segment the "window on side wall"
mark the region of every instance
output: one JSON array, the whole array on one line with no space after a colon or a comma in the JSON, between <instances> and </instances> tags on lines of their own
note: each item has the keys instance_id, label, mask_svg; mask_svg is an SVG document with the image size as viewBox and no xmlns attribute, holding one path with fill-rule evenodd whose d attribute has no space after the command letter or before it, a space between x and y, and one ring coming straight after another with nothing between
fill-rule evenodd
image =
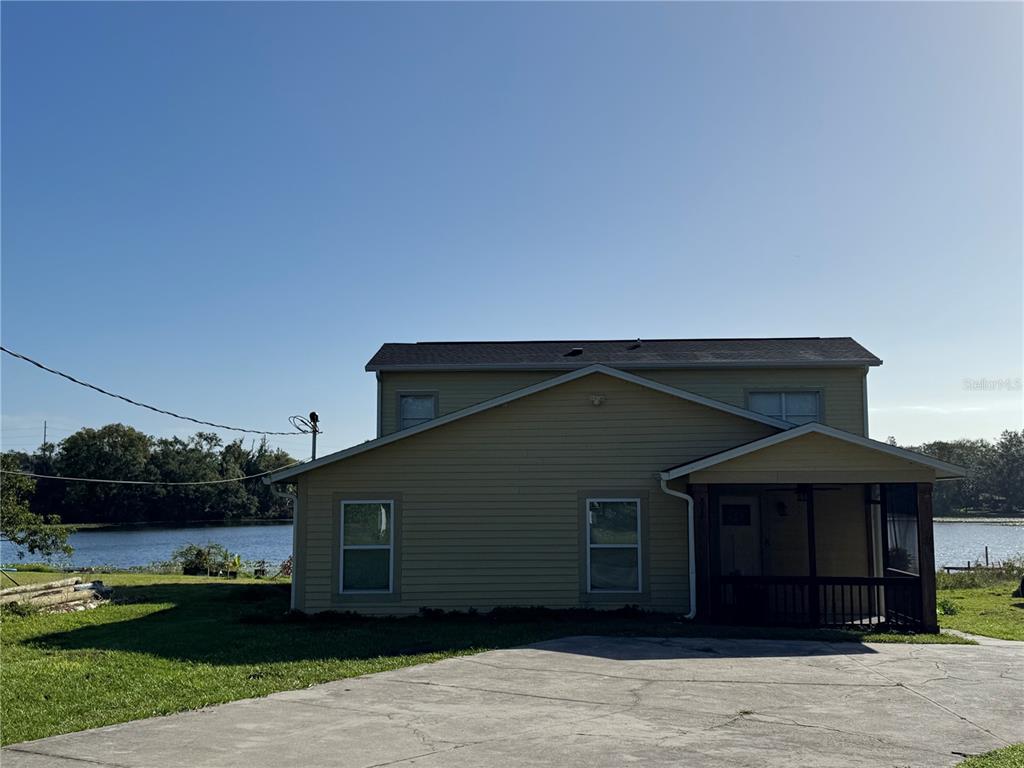
<instances>
[{"instance_id":1,"label":"window on side wall","mask_svg":"<svg viewBox=\"0 0 1024 768\"><path fill-rule=\"evenodd\" d=\"M639 499L587 499L587 542L588 546L587 573L589 592L640 592L641 586L640 503Z\"/></svg>"},{"instance_id":2,"label":"window on side wall","mask_svg":"<svg viewBox=\"0 0 1024 768\"><path fill-rule=\"evenodd\" d=\"M388 593L393 591L394 503L389 500L341 501L340 582L340 591L344 593Z\"/></svg>"},{"instance_id":3,"label":"window on side wall","mask_svg":"<svg viewBox=\"0 0 1024 768\"><path fill-rule=\"evenodd\" d=\"M399 429L404 430L426 422L436 417L436 409L437 399L435 394L399 394Z\"/></svg>"},{"instance_id":4,"label":"window on side wall","mask_svg":"<svg viewBox=\"0 0 1024 768\"><path fill-rule=\"evenodd\" d=\"M813 391L781 391L777 392L751 392L748 397L748 405L750 410L787 421L796 424L804 424L810 422L820 422L820 393Z\"/></svg>"}]
</instances>

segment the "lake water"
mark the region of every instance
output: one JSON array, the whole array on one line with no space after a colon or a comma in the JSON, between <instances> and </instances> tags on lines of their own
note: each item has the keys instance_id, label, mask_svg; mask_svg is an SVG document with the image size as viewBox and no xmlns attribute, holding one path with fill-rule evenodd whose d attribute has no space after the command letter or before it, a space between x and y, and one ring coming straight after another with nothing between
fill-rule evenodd
<instances>
[{"instance_id":1,"label":"lake water","mask_svg":"<svg viewBox=\"0 0 1024 768\"><path fill-rule=\"evenodd\" d=\"M74 567L90 567L109 566L124 568L168 560L175 549L185 544L218 543L247 561L266 560L274 568L292 553L292 525L287 524L272 524L170 528L147 527L143 528L83 530L72 535L70 541L76 550L69 561L56 559L55 564ZM1014 524L939 522L934 527L936 566L959 565L983 559L985 546L989 547L990 558L996 561L1024 551L1024 520ZM8 544L0 543L0 562L17 564L16 551ZM39 559L28 556L27 561Z\"/></svg>"},{"instance_id":2,"label":"lake water","mask_svg":"<svg viewBox=\"0 0 1024 768\"><path fill-rule=\"evenodd\" d=\"M969 562L984 562L985 546L989 548L990 561L1000 561L1014 555L1024 554L1024 519L1013 523L949 522L937 522L934 526L935 562L938 567L947 565L962 566Z\"/></svg>"},{"instance_id":3,"label":"lake water","mask_svg":"<svg viewBox=\"0 0 1024 768\"><path fill-rule=\"evenodd\" d=\"M292 547L292 524L286 523L223 526L163 527L132 527L128 528L81 530L71 535L68 542L75 548L69 561L62 558L51 561L62 566L79 567L112 566L116 568L127 568L169 560L173 551L186 544L219 544L248 561L266 560L273 569L291 555ZM0 543L0 563L16 563L16 552L8 543ZM26 556L26 561L38 560L38 557Z\"/></svg>"}]
</instances>

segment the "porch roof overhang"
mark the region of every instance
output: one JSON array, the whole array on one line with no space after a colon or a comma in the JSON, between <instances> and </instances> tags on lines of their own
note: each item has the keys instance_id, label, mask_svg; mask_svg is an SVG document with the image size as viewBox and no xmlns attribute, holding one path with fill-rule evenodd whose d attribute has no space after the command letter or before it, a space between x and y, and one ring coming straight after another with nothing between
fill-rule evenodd
<instances>
[{"instance_id":1,"label":"porch roof overhang","mask_svg":"<svg viewBox=\"0 0 1024 768\"><path fill-rule=\"evenodd\" d=\"M689 475L691 482L736 483L764 483L839 482L861 483L880 482L930 482L962 477L967 473L964 468L912 451L894 446L821 424L812 422L724 451L661 471L661 479L668 481Z\"/></svg>"}]
</instances>

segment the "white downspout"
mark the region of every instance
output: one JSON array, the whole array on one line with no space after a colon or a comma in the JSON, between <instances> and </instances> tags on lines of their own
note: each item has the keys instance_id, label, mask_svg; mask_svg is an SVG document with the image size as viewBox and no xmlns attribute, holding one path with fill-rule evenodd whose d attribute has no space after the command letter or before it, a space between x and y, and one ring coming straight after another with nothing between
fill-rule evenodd
<instances>
[{"instance_id":1,"label":"white downspout","mask_svg":"<svg viewBox=\"0 0 1024 768\"><path fill-rule=\"evenodd\" d=\"M668 488L667 480L662 477L660 481L662 491L669 495L677 497L686 501L688 506L687 521L688 531L689 599L690 611L683 617L687 619L695 618L697 609L696 580L696 564L694 518L694 500L692 496L686 493Z\"/></svg>"},{"instance_id":2,"label":"white downspout","mask_svg":"<svg viewBox=\"0 0 1024 768\"><path fill-rule=\"evenodd\" d=\"M298 517L299 501L297 495L289 492L279 490L274 484L267 482L273 494L278 497L290 500L292 504L293 516L293 540L292 567L290 591L290 610L297 610L296 605L297 550L298 536Z\"/></svg>"}]
</instances>

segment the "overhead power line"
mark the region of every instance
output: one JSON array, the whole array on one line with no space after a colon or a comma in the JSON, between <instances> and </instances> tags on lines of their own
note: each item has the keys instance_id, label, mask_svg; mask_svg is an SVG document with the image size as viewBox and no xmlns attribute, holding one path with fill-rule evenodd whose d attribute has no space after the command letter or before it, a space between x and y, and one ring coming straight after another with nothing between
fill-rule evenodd
<instances>
[{"instance_id":1,"label":"overhead power line","mask_svg":"<svg viewBox=\"0 0 1024 768\"><path fill-rule=\"evenodd\" d=\"M222 484L259 478L303 463L308 460L304 459L261 473L235 478L230 478L207 481L185 481L181 482L163 481L150 481L84 478L45 475L17 470L0 470L0 474L12 474L30 477L38 479L59 480L73 482L81 482L126 485L165 486L197 486Z\"/></svg>"},{"instance_id":2,"label":"overhead power line","mask_svg":"<svg viewBox=\"0 0 1024 768\"><path fill-rule=\"evenodd\" d=\"M305 434L300 431L271 431L236 427L193 418L147 404L122 395L111 392L100 387L80 380L69 374L52 368L36 360L0 345L0 350L14 357L29 363L45 371L63 378L81 386L88 388L107 396L124 401L130 404L179 419L202 425L230 431L266 435L288 435Z\"/></svg>"}]
</instances>

